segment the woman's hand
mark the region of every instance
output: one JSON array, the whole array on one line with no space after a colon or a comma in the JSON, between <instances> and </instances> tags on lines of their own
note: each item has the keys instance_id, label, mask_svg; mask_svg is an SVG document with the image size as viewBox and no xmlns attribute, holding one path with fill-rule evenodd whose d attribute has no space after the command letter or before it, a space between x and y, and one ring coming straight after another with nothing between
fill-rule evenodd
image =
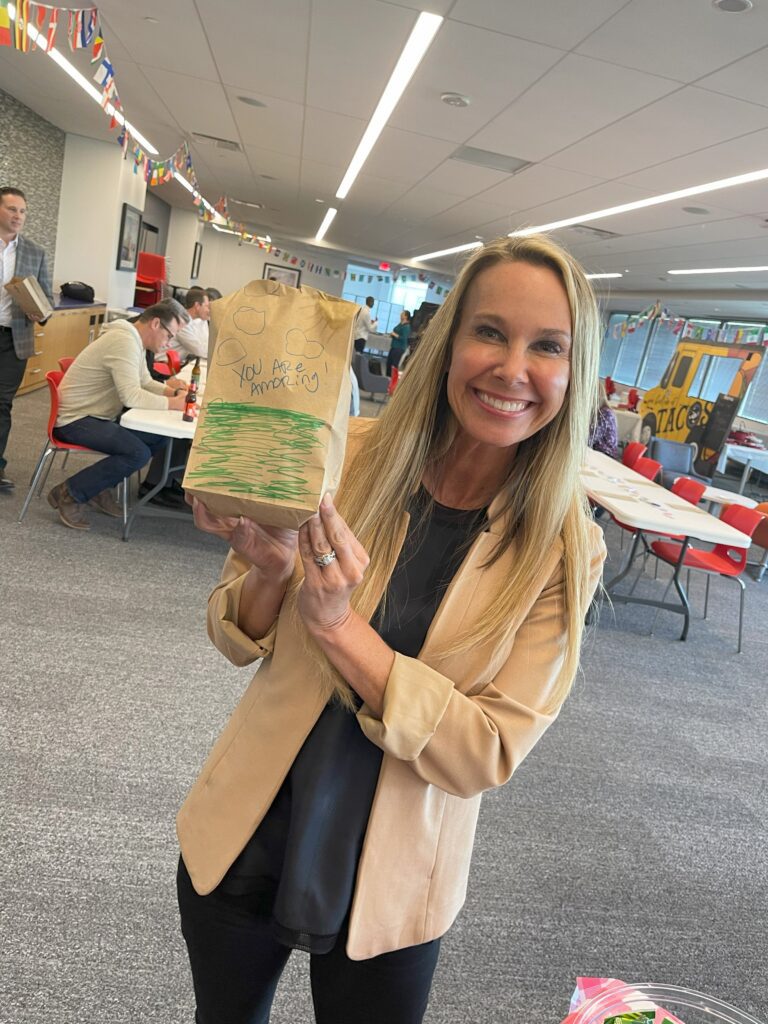
<instances>
[{"instance_id":1,"label":"woman's hand","mask_svg":"<svg viewBox=\"0 0 768 1024\"><path fill-rule=\"evenodd\" d=\"M265 577L289 577L293 570L299 534L294 530L258 524L247 518L218 516L209 511L199 499L193 496L191 502L196 526L202 530L221 537L226 540L235 552L258 569Z\"/></svg>"},{"instance_id":2,"label":"woman's hand","mask_svg":"<svg viewBox=\"0 0 768 1024\"><path fill-rule=\"evenodd\" d=\"M344 624L351 614L350 597L362 580L370 559L365 550L336 510L330 497L326 495L321 504L319 512L299 529L299 552L303 563L305 578L298 597L298 609L310 633L316 634L336 629ZM315 557L335 551L336 558L325 566L317 565Z\"/></svg>"}]
</instances>

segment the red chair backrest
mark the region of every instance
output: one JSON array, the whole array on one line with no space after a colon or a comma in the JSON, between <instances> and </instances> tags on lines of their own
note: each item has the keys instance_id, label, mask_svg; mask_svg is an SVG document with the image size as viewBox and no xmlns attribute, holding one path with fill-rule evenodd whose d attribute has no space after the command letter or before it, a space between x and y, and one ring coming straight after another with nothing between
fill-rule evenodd
<instances>
[{"instance_id":1,"label":"red chair backrest","mask_svg":"<svg viewBox=\"0 0 768 1024\"><path fill-rule=\"evenodd\" d=\"M46 373L46 379L49 387L50 397L50 410L47 430L49 438L52 443L59 444L53 436L53 432L58 414L59 402L59 396L58 389L64 374L63 370L57 371L50 371Z\"/></svg>"},{"instance_id":2,"label":"red chair backrest","mask_svg":"<svg viewBox=\"0 0 768 1024\"><path fill-rule=\"evenodd\" d=\"M684 476L677 478L671 488L671 492L696 506L701 499L703 494L706 489L706 485L700 482Z\"/></svg>"},{"instance_id":3,"label":"red chair backrest","mask_svg":"<svg viewBox=\"0 0 768 1024\"><path fill-rule=\"evenodd\" d=\"M629 468L634 468L636 461L645 454L648 447L640 442L629 442L626 446L623 452L622 459L623 464Z\"/></svg>"},{"instance_id":4,"label":"red chair backrest","mask_svg":"<svg viewBox=\"0 0 768 1024\"><path fill-rule=\"evenodd\" d=\"M58 360L59 367L63 373L69 368L74 361L74 357L63 357Z\"/></svg>"},{"instance_id":5,"label":"red chair backrest","mask_svg":"<svg viewBox=\"0 0 768 1024\"><path fill-rule=\"evenodd\" d=\"M648 458L641 457L636 460L631 468L636 472L641 475L652 481L655 479L662 467L661 463L655 460Z\"/></svg>"},{"instance_id":6,"label":"red chair backrest","mask_svg":"<svg viewBox=\"0 0 768 1024\"><path fill-rule=\"evenodd\" d=\"M154 360L153 364L153 368L155 372L167 377L171 376L171 368L169 364L162 361Z\"/></svg>"},{"instance_id":7,"label":"red chair backrest","mask_svg":"<svg viewBox=\"0 0 768 1024\"><path fill-rule=\"evenodd\" d=\"M143 252L138 252L137 276L155 281L166 281L166 264L165 257L158 254Z\"/></svg>"},{"instance_id":8,"label":"red chair backrest","mask_svg":"<svg viewBox=\"0 0 768 1024\"><path fill-rule=\"evenodd\" d=\"M172 349L167 349L163 354L169 365L172 373L174 375L180 372L181 368L181 358L178 352Z\"/></svg>"}]
</instances>

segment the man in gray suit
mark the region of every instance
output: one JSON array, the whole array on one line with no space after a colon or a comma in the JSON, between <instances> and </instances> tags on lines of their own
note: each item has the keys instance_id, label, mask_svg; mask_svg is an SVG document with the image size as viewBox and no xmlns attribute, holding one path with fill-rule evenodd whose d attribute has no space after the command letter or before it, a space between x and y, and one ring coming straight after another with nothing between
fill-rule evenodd
<instances>
[{"instance_id":1,"label":"man in gray suit","mask_svg":"<svg viewBox=\"0 0 768 1024\"><path fill-rule=\"evenodd\" d=\"M34 352L34 321L40 321L40 317L28 318L3 287L13 276L36 277L49 300L53 304L52 286L45 252L42 248L21 235L27 212L26 201L23 191L13 187L1 187L0 192L0 491L10 490L14 484L5 475L6 460L4 454L11 427L11 411L13 400L24 376L27 360Z\"/></svg>"}]
</instances>

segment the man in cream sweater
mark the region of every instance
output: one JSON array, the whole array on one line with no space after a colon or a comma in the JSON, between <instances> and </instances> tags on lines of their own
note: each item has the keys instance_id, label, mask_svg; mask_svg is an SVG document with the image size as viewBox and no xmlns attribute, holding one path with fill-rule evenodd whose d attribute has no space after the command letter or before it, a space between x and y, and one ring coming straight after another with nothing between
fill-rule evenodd
<instances>
[{"instance_id":1,"label":"man in cream sweater","mask_svg":"<svg viewBox=\"0 0 768 1024\"><path fill-rule=\"evenodd\" d=\"M156 354L166 347L189 317L183 307L174 299L166 299L145 309L134 324L121 319L110 323L98 338L84 349L65 373L59 389L60 404L54 434L59 440L104 452L108 456L72 476L49 491L48 500L67 527L84 530L90 528L85 511L88 503L110 515L121 516L121 509L110 489L144 466L156 451L167 442L167 438L122 427L117 421L125 408L184 410L185 394L151 378L146 363L146 349Z\"/></svg>"}]
</instances>

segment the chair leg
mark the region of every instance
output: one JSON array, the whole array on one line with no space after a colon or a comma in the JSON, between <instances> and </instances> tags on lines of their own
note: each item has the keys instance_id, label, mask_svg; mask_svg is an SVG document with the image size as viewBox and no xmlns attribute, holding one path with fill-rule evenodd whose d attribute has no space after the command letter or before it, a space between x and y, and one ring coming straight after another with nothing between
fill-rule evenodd
<instances>
[{"instance_id":1,"label":"chair leg","mask_svg":"<svg viewBox=\"0 0 768 1024\"><path fill-rule=\"evenodd\" d=\"M129 478L124 478L120 487L121 491L122 511L122 517L123 527L125 528L128 518Z\"/></svg>"},{"instance_id":2,"label":"chair leg","mask_svg":"<svg viewBox=\"0 0 768 1024\"><path fill-rule=\"evenodd\" d=\"M44 468L49 458L55 453L55 449L51 448L48 441L46 441L32 476L29 489L21 510L18 522L22 522L28 509L32 497L35 491Z\"/></svg>"},{"instance_id":3,"label":"chair leg","mask_svg":"<svg viewBox=\"0 0 768 1024\"><path fill-rule=\"evenodd\" d=\"M63 462L62 465L62 471L66 468L67 462L70 453L68 449L65 453L65 457Z\"/></svg>"},{"instance_id":4,"label":"chair leg","mask_svg":"<svg viewBox=\"0 0 768 1024\"><path fill-rule=\"evenodd\" d=\"M708 609L709 588L710 582L710 575L708 572L706 575L705 602L704 607L704 613L703 617L706 621Z\"/></svg>"},{"instance_id":5,"label":"chair leg","mask_svg":"<svg viewBox=\"0 0 768 1024\"><path fill-rule=\"evenodd\" d=\"M741 588L740 598L739 623L737 653L741 653L742 649L742 638L743 616L745 592L745 585L743 581L740 577L734 577L734 578Z\"/></svg>"},{"instance_id":6,"label":"chair leg","mask_svg":"<svg viewBox=\"0 0 768 1024\"><path fill-rule=\"evenodd\" d=\"M40 497L46 485L50 471L53 465L55 458L58 453L56 449L52 449L52 455L46 466L45 471L38 485L37 496Z\"/></svg>"}]
</instances>

